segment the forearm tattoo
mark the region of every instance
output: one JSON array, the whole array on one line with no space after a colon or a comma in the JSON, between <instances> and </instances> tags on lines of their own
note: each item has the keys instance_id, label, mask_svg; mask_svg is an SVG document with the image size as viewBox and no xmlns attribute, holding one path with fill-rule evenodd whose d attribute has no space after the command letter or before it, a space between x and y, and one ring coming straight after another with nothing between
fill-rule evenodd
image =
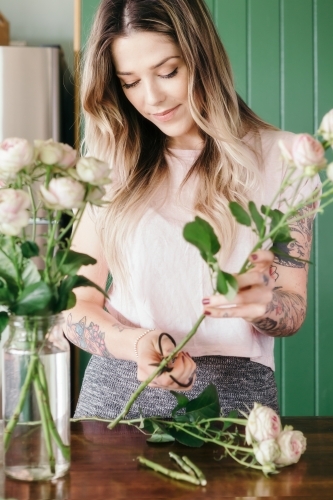
<instances>
[{"instance_id":1,"label":"forearm tattoo","mask_svg":"<svg viewBox=\"0 0 333 500\"><path fill-rule=\"evenodd\" d=\"M294 239L294 241L287 243L278 243L275 245L281 254L275 254L274 262L282 266L307 269L307 264L303 260L308 260L310 256L314 215L307 217L306 214L315 208L314 204L311 204L298 211L297 217L303 217L290 225L290 231L291 235Z\"/></svg>"},{"instance_id":2,"label":"forearm tattoo","mask_svg":"<svg viewBox=\"0 0 333 500\"><path fill-rule=\"evenodd\" d=\"M86 321L86 317L83 317L79 322L75 323L72 320L72 316L70 313L67 318L66 327L66 335L69 340L80 348L96 355L109 358L113 357L106 347L105 342L105 333L100 330L99 325L95 324L92 321L87 327Z\"/></svg>"},{"instance_id":3,"label":"forearm tattoo","mask_svg":"<svg viewBox=\"0 0 333 500\"><path fill-rule=\"evenodd\" d=\"M293 335L300 327L305 319L306 311L306 303L303 297L296 293L287 292L282 290L280 286L273 289L273 300L267 305L266 312L267 317L261 319L254 323L254 325L258 330L275 337L283 337Z\"/></svg>"},{"instance_id":4,"label":"forearm tattoo","mask_svg":"<svg viewBox=\"0 0 333 500\"><path fill-rule=\"evenodd\" d=\"M254 323L255 328L271 336L280 337L289 336L295 333L300 327L305 319L306 311L306 300L299 294L283 290L281 286L276 286L273 290L273 298L266 308L265 316ZM290 224L290 232L294 240L288 243L279 243L275 245L281 253L275 254L274 263L270 268L270 275L278 285L279 281L279 266L287 267L307 271L308 265L305 261L309 261L311 248L313 223L315 217L311 216L307 217L307 213L311 212L315 208L312 204L299 210L298 215L293 219L301 217L300 219Z\"/></svg>"}]
</instances>

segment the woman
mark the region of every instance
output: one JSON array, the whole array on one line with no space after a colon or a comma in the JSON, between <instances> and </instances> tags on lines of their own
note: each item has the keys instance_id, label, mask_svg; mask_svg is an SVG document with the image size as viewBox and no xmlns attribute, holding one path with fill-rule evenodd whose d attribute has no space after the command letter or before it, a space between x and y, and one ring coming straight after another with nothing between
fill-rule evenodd
<instances>
[{"instance_id":1,"label":"woman","mask_svg":"<svg viewBox=\"0 0 333 500\"><path fill-rule=\"evenodd\" d=\"M237 274L254 244L248 228L237 226L227 207L231 199L245 206L250 199L269 204L285 173L277 145L279 139L292 141L292 134L278 131L255 115L235 92L229 61L202 0L102 0L87 47L82 84L82 98L85 117L85 143L90 154L111 163L113 179L106 208L85 214L76 234L73 248L95 257L98 263L81 272L104 288L109 270L114 278L107 303L96 289L86 288L77 290L77 305L68 315L66 335L73 343L94 354L87 368L75 416L94 416L113 418L121 411L130 395L173 347L172 338L177 342L188 332L203 310L207 316L192 340L160 376L156 377L131 408L128 417L155 415L169 416L176 400L168 390L185 390L189 398L195 397L211 382L217 386L223 413L236 409L245 411L256 401L278 410L273 353L274 337L290 336L299 329L305 317L307 266L293 257L309 258L312 225L304 220L291 229L296 242L284 249L290 256L282 259L263 249L250 256L254 268L238 277L239 291L231 305L223 296L212 294L208 270L198 251L182 238L183 225L198 215L213 225L222 245L218 260L224 270ZM314 189L314 181L303 187L305 191Z\"/></svg>"}]
</instances>

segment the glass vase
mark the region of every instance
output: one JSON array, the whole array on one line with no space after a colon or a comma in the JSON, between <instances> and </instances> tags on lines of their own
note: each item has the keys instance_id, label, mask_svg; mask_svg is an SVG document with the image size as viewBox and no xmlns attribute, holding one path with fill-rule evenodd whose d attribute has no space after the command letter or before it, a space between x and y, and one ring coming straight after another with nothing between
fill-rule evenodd
<instances>
[{"instance_id":1,"label":"glass vase","mask_svg":"<svg viewBox=\"0 0 333 500\"><path fill-rule=\"evenodd\" d=\"M52 316L24 317L11 315L9 323L9 338L3 347L3 418L4 432L3 436L4 472L10 477L25 481L48 480L62 477L69 470L70 462L70 351L68 342L63 335L62 326L62 314Z\"/></svg>"}]
</instances>

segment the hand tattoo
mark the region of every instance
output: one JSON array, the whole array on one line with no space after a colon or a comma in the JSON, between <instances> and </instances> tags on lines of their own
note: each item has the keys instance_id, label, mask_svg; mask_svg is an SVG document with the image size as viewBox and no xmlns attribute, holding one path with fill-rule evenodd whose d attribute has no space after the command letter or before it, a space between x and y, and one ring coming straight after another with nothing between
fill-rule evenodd
<instances>
[{"instance_id":1,"label":"hand tattoo","mask_svg":"<svg viewBox=\"0 0 333 500\"><path fill-rule=\"evenodd\" d=\"M91 322L88 327L86 324L86 317L84 317L77 323L72 323L72 316L70 313L67 318L66 327L66 336L70 341L79 347L93 354L109 358L113 357L106 347L105 342L105 333L101 332L98 325Z\"/></svg>"}]
</instances>

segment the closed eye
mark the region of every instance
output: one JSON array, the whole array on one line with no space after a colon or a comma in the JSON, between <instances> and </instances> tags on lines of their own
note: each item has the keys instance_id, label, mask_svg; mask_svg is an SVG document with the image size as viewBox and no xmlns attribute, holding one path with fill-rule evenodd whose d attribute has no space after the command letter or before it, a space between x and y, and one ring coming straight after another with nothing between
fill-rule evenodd
<instances>
[{"instance_id":1,"label":"closed eye","mask_svg":"<svg viewBox=\"0 0 333 500\"><path fill-rule=\"evenodd\" d=\"M166 79L172 78L177 75L178 71L178 67L170 73L166 75L159 75L161 78ZM135 87L139 82L141 80L137 80L137 81L127 84L126 83L122 85L123 88L128 89Z\"/></svg>"}]
</instances>

